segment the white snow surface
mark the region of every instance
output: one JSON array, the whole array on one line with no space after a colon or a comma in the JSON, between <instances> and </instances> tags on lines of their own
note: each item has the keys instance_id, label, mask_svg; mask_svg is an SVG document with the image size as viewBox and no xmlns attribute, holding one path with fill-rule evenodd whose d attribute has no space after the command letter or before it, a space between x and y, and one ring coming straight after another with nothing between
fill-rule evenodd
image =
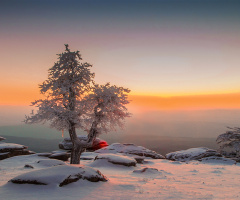
<instances>
[{"instance_id":1,"label":"white snow surface","mask_svg":"<svg viewBox=\"0 0 240 200\"><path fill-rule=\"evenodd\" d=\"M112 199L121 200L131 199L135 200L158 199L164 200L169 199L224 199L233 200L240 199L239 181L240 179L240 164L234 164L230 165L219 162L218 164L204 163L197 161L192 161L187 163L162 159L145 159L144 164L137 164L136 167L130 167L120 166L113 168L112 163L101 165L97 165L93 168L97 169L108 178L108 182L90 182L85 180L81 180L62 187L54 185L44 185L16 184L8 182L10 179L21 175L26 176L26 172L34 172L37 170L49 169L49 167L36 163L43 158L36 155L28 155L24 156L17 156L0 161L0 198L8 200L59 200L63 199L74 200L110 200ZM95 160L81 160L81 165L90 166ZM61 167L65 168L69 167L68 163L65 165L50 167L53 172L48 175L51 176L57 168ZM28 165L34 165L34 168L27 168L23 166ZM52 181L46 177L45 177L47 181Z\"/></svg>"}]
</instances>

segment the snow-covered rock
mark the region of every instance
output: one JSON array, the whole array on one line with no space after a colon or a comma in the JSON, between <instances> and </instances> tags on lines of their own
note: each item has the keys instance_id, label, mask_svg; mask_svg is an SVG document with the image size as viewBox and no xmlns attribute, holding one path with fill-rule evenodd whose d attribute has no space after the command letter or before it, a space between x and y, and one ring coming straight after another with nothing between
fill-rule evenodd
<instances>
[{"instance_id":1,"label":"snow-covered rock","mask_svg":"<svg viewBox=\"0 0 240 200\"><path fill-rule=\"evenodd\" d=\"M93 182L103 181L107 181L107 178L97 170L94 169L90 167L82 166L77 166L62 165L60 166L50 167L48 168L37 170L23 174L11 179L9 182L17 184L25 184L46 185L53 185L61 187L70 183L75 182L81 179L86 180Z\"/></svg>"},{"instance_id":2,"label":"snow-covered rock","mask_svg":"<svg viewBox=\"0 0 240 200\"><path fill-rule=\"evenodd\" d=\"M1 143L0 146L0 151L1 153L6 152L12 151L15 150L20 150L27 149L27 147L23 145L11 143Z\"/></svg>"},{"instance_id":3,"label":"snow-covered rock","mask_svg":"<svg viewBox=\"0 0 240 200\"><path fill-rule=\"evenodd\" d=\"M51 167L61 165L66 165L66 163L62 161L53 159L43 159L35 162L37 163L37 164L43 167Z\"/></svg>"},{"instance_id":4,"label":"snow-covered rock","mask_svg":"<svg viewBox=\"0 0 240 200\"><path fill-rule=\"evenodd\" d=\"M28 150L27 151L27 147L23 145L12 143L0 143L0 160L1 160L11 157L21 155L26 155L33 154L36 153Z\"/></svg>"},{"instance_id":5,"label":"snow-covered rock","mask_svg":"<svg viewBox=\"0 0 240 200\"><path fill-rule=\"evenodd\" d=\"M1 136L0 137L0 141L2 141L6 139L7 138L5 138Z\"/></svg>"},{"instance_id":6,"label":"snow-covered rock","mask_svg":"<svg viewBox=\"0 0 240 200\"><path fill-rule=\"evenodd\" d=\"M222 165L220 164L227 165L232 165L237 163L236 161L231 159L222 157L210 156L211 157L206 157L198 160L201 161L203 163L209 164L213 164Z\"/></svg>"},{"instance_id":7,"label":"snow-covered rock","mask_svg":"<svg viewBox=\"0 0 240 200\"><path fill-rule=\"evenodd\" d=\"M99 153L121 153L129 156L131 155L135 155L145 157L150 157L156 159L164 159L165 157L160 154L159 154L154 151L153 151L141 146L137 146L133 144L127 144L113 143L107 147L100 149L94 152Z\"/></svg>"},{"instance_id":8,"label":"snow-covered rock","mask_svg":"<svg viewBox=\"0 0 240 200\"><path fill-rule=\"evenodd\" d=\"M67 161L68 159L69 157L70 159L70 154L65 152L61 152L59 153L54 153L49 156L49 158L54 159L62 160L63 161Z\"/></svg>"},{"instance_id":9,"label":"snow-covered rock","mask_svg":"<svg viewBox=\"0 0 240 200\"><path fill-rule=\"evenodd\" d=\"M104 147L108 146L107 142L99 138L96 138L95 141L94 140L92 147L88 150L95 150L100 149ZM65 150L71 150L72 148L72 143L70 138L64 138L64 140L59 143L59 148ZM78 135L78 138L81 140L87 141L85 140L87 140L87 136L85 135Z\"/></svg>"},{"instance_id":10,"label":"snow-covered rock","mask_svg":"<svg viewBox=\"0 0 240 200\"><path fill-rule=\"evenodd\" d=\"M185 162L183 161L198 160L206 157L213 156L220 157L221 155L215 150L210 149L205 147L200 147L198 148L190 148L190 149L173 152L166 154L166 158L170 160L179 161Z\"/></svg>"},{"instance_id":11,"label":"snow-covered rock","mask_svg":"<svg viewBox=\"0 0 240 200\"><path fill-rule=\"evenodd\" d=\"M99 160L105 160L110 163L118 165L128 166L128 167L132 166L136 166L137 163L135 159L127 156L112 154L103 154L96 156L96 157L94 161L95 162L97 162Z\"/></svg>"},{"instance_id":12,"label":"snow-covered rock","mask_svg":"<svg viewBox=\"0 0 240 200\"><path fill-rule=\"evenodd\" d=\"M9 154L11 153L8 152L4 152L6 153L0 153L0 160L2 160L10 157Z\"/></svg>"},{"instance_id":13,"label":"snow-covered rock","mask_svg":"<svg viewBox=\"0 0 240 200\"><path fill-rule=\"evenodd\" d=\"M46 152L42 153L36 153L36 155L43 157L48 157L52 155L52 153Z\"/></svg>"},{"instance_id":14,"label":"snow-covered rock","mask_svg":"<svg viewBox=\"0 0 240 200\"><path fill-rule=\"evenodd\" d=\"M51 158L52 159L56 159L64 161L65 161L69 160L67 159L70 158L70 153L65 152L61 151L54 151L50 153L37 153L38 156Z\"/></svg>"},{"instance_id":15,"label":"snow-covered rock","mask_svg":"<svg viewBox=\"0 0 240 200\"><path fill-rule=\"evenodd\" d=\"M81 155L80 159L83 160L94 160L96 157L97 156L100 154L94 152L90 152L86 151L87 152L83 152Z\"/></svg>"}]
</instances>

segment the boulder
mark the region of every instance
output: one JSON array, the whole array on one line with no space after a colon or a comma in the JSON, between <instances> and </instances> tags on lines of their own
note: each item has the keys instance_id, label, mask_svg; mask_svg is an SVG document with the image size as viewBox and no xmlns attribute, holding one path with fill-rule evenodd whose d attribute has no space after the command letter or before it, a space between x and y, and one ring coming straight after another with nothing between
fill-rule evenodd
<instances>
[{"instance_id":1,"label":"boulder","mask_svg":"<svg viewBox=\"0 0 240 200\"><path fill-rule=\"evenodd\" d=\"M0 141L2 141L6 139L7 138L5 138L1 136L0 137Z\"/></svg>"},{"instance_id":2,"label":"boulder","mask_svg":"<svg viewBox=\"0 0 240 200\"><path fill-rule=\"evenodd\" d=\"M132 166L136 166L137 162L135 159L127 156L112 154L103 154L96 156L96 157L94 161L95 162L99 160L104 160L108 162L113 164L126 166L128 167Z\"/></svg>"},{"instance_id":3,"label":"boulder","mask_svg":"<svg viewBox=\"0 0 240 200\"><path fill-rule=\"evenodd\" d=\"M4 152L6 153L0 153L0 160L2 160L10 157L10 153L8 152Z\"/></svg>"},{"instance_id":4,"label":"boulder","mask_svg":"<svg viewBox=\"0 0 240 200\"><path fill-rule=\"evenodd\" d=\"M70 157L71 156L70 153L69 153L62 151L54 151L50 153L37 153L38 156L43 157L47 157L51 159L55 159L63 161L68 161L68 160Z\"/></svg>"},{"instance_id":5,"label":"boulder","mask_svg":"<svg viewBox=\"0 0 240 200\"><path fill-rule=\"evenodd\" d=\"M57 153L51 154L48 158L61 160L64 161L68 161L68 160L70 157L71 156L70 153L62 152L61 153Z\"/></svg>"},{"instance_id":6,"label":"boulder","mask_svg":"<svg viewBox=\"0 0 240 200\"><path fill-rule=\"evenodd\" d=\"M229 158L219 157L213 156L209 156L211 157L206 157L198 160L201 161L203 163L209 164L224 165L232 165L238 163L234 160Z\"/></svg>"},{"instance_id":7,"label":"boulder","mask_svg":"<svg viewBox=\"0 0 240 200\"><path fill-rule=\"evenodd\" d=\"M1 143L0 146L0 153L9 152L19 150L27 149L27 147L23 145L11 143Z\"/></svg>"},{"instance_id":8,"label":"boulder","mask_svg":"<svg viewBox=\"0 0 240 200\"><path fill-rule=\"evenodd\" d=\"M205 147L201 147L197 148L190 148L190 149L173 152L166 154L166 158L170 160L177 161L185 162L186 161L195 160L199 160L203 158L213 156L217 157L221 157L221 155L215 150L210 149Z\"/></svg>"},{"instance_id":9,"label":"boulder","mask_svg":"<svg viewBox=\"0 0 240 200\"><path fill-rule=\"evenodd\" d=\"M61 165L59 166L55 166L33 171L23 174L11 179L9 182L17 184L25 184L46 185L53 185L61 187L77 181L81 179L86 180L92 182L107 181L107 178L99 171L90 167L84 166L80 166L80 167L65 165Z\"/></svg>"},{"instance_id":10,"label":"boulder","mask_svg":"<svg viewBox=\"0 0 240 200\"><path fill-rule=\"evenodd\" d=\"M164 159L165 157L160 154L159 154L154 151L153 151L141 146L137 146L133 144L126 144L114 143L106 147L105 147L94 152L99 153L119 153L124 154L129 156L131 155L135 155L143 157L149 157L155 159Z\"/></svg>"},{"instance_id":11,"label":"boulder","mask_svg":"<svg viewBox=\"0 0 240 200\"><path fill-rule=\"evenodd\" d=\"M96 138L91 148L88 148L88 150L97 150L102 148L108 146L108 143L105 141L99 138ZM72 148L72 143L70 138L64 138L64 140L59 143L59 148L65 150L71 150ZM81 140L85 140L85 141L87 140L87 136L85 135L78 135L78 138Z\"/></svg>"},{"instance_id":12,"label":"boulder","mask_svg":"<svg viewBox=\"0 0 240 200\"><path fill-rule=\"evenodd\" d=\"M0 160L1 160L11 157L15 156L24 155L34 154L36 152L34 152L27 150L27 147L23 145L11 143L0 143Z\"/></svg>"},{"instance_id":13,"label":"boulder","mask_svg":"<svg viewBox=\"0 0 240 200\"><path fill-rule=\"evenodd\" d=\"M51 167L61 165L66 165L66 163L62 161L54 159L41 159L43 160L39 160L34 163L41 167Z\"/></svg>"}]
</instances>

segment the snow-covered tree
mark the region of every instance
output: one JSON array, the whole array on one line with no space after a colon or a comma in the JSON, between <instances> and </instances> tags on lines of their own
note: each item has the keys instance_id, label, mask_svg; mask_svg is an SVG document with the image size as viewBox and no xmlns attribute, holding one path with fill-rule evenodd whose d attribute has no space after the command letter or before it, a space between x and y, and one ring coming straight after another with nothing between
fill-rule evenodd
<instances>
[{"instance_id":1,"label":"snow-covered tree","mask_svg":"<svg viewBox=\"0 0 240 200\"><path fill-rule=\"evenodd\" d=\"M224 133L218 136L216 141L217 141L218 144L220 144L219 151L223 154L227 154L227 149L233 150L232 151L232 153L236 154L237 157L240 157L240 128L237 127L233 128L227 127L232 130L227 131Z\"/></svg>"},{"instance_id":2,"label":"snow-covered tree","mask_svg":"<svg viewBox=\"0 0 240 200\"><path fill-rule=\"evenodd\" d=\"M37 107L38 109L36 114L32 113L30 116L26 116L25 121L28 124L49 122L51 127L55 128L58 130L68 130L73 146L71 153L71 164L80 164L80 155L86 148L91 146L96 137L100 134L115 129L116 126L122 126L124 118L130 116L125 105L129 103L127 94L131 91L122 87L112 86L108 83L104 85L99 85L94 83L93 80L95 74L90 72L90 67L92 67L89 63L81 62L82 58L78 51L71 52L66 44L66 49L64 53L57 55L59 56L58 60L49 71L48 79L39 85L41 93L46 96L46 98L37 100L31 104ZM80 140L77 136L76 129L82 129L87 131L88 137L88 141Z\"/></svg>"}]
</instances>

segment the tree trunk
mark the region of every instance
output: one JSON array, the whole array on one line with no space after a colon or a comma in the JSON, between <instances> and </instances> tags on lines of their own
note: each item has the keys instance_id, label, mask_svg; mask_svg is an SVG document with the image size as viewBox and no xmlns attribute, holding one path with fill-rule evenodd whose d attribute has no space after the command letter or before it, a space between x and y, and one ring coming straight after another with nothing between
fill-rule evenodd
<instances>
[{"instance_id":1,"label":"tree trunk","mask_svg":"<svg viewBox=\"0 0 240 200\"><path fill-rule=\"evenodd\" d=\"M82 153L83 151L84 153L85 149L81 147L82 146L77 143L75 142L74 141L73 146L71 153L71 159L70 164L80 164L80 157Z\"/></svg>"},{"instance_id":2,"label":"tree trunk","mask_svg":"<svg viewBox=\"0 0 240 200\"><path fill-rule=\"evenodd\" d=\"M80 164L80 157L82 152L85 151L85 148L82 147L77 136L76 131L74 124L75 123L70 122L69 125L69 133L71 140L73 144L73 146L71 152L71 157L70 164Z\"/></svg>"}]
</instances>

